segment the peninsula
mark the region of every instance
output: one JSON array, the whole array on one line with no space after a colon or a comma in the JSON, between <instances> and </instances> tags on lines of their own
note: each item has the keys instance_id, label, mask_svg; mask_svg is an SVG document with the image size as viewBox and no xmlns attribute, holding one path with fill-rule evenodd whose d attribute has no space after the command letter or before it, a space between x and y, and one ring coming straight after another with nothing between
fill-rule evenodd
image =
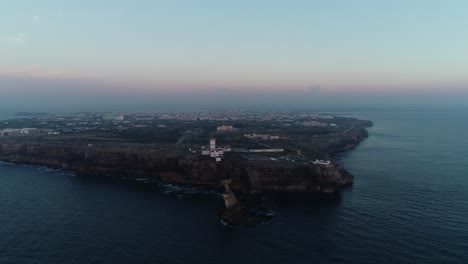
<instances>
[{"instance_id":1,"label":"peninsula","mask_svg":"<svg viewBox=\"0 0 468 264\"><path fill-rule=\"evenodd\" d=\"M341 165L333 160L334 155L353 148L368 135L366 128L373 122L333 115L312 113L264 113L250 112L216 113L198 112L194 113L84 113L50 114L45 113L23 116L0 122L0 161L46 166L73 171L80 175L140 181L155 181L163 183L198 185L223 192L226 208L223 218L227 221L236 222L242 209L236 196L247 197L264 193L335 193L342 187L353 184L353 176Z\"/></svg>"}]
</instances>

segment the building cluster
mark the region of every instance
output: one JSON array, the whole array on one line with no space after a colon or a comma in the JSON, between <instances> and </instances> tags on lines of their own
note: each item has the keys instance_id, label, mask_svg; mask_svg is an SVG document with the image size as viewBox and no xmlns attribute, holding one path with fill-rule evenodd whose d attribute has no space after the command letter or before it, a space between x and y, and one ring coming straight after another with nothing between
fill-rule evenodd
<instances>
[{"instance_id":1,"label":"building cluster","mask_svg":"<svg viewBox=\"0 0 468 264\"><path fill-rule=\"evenodd\" d=\"M46 131L53 131L46 134L55 134L54 130L61 133L76 133L92 131L121 131L134 128L145 128L153 126L159 128L164 128L166 124L162 124L155 116L157 115L150 113L110 113L89 112L85 113L60 113L46 114L35 116L29 119L22 124L26 127L34 127ZM0 125L4 126L9 126L8 121L3 121ZM17 132L15 131L9 134L17 134ZM157 125L163 125L160 127Z\"/></svg>"},{"instance_id":2,"label":"building cluster","mask_svg":"<svg viewBox=\"0 0 468 264\"><path fill-rule=\"evenodd\" d=\"M266 112L262 113L256 112L243 111L241 112L203 112L181 113L167 113L155 114L155 118L162 120L196 121L217 121L221 122L228 121L252 121L267 122L271 121L286 122L292 122L304 119L334 119L334 115L324 114L298 113L290 112Z\"/></svg>"},{"instance_id":3,"label":"building cluster","mask_svg":"<svg viewBox=\"0 0 468 264\"><path fill-rule=\"evenodd\" d=\"M198 140L200 135L207 132L225 139L238 139L242 136L249 139L269 141L286 139L287 132L280 132L284 135L272 134L278 131L285 131L279 127L284 126L330 127L337 126L334 122L341 124L339 118L332 120L336 117L331 115L286 113L257 113L241 112L239 113L189 113L183 114L179 113L167 114L139 113L80 113L58 114L46 114L26 119L21 119L14 122L9 120L0 122L0 137L13 137L43 135L57 135L63 133L79 133L83 132L87 135L93 135L96 131L107 137L108 133L101 133L101 131L127 131L125 135L132 133L136 129L145 129L145 132L151 132L162 131L163 140L181 136L173 131L183 132L180 142L192 135ZM231 143L235 152L247 157L281 156L272 153L289 152L280 147L285 147L284 141L264 142L242 140ZM225 157L226 152L232 151L229 147L217 147L216 138L212 137L209 141L209 146L201 146L201 151L192 150L193 145L190 146L190 152L210 157L219 162ZM200 128L187 131L187 123L192 124L195 120L209 120L205 123L196 123L194 127ZM330 166L330 161L315 160L317 161L307 161L317 165ZM235 120L251 121L244 126L239 125L237 129L232 124L239 124ZM174 145L173 149L178 151L185 146L181 144L180 148ZM200 143L185 143L187 144L197 144L196 148L200 150ZM256 124L261 121L274 121L269 123ZM239 131L239 133L223 133L230 131ZM266 126L268 130L261 130ZM177 122L183 120L189 122ZM299 131L304 131L301 127Z\"/></svg>"},{"instance_id":4,"label":"building cluster","mask_svg":"<svg viewBox=\"0 0 468 264\"><path fill-rule=\"evenodd\" d=\"M216 139L215 137L211 137L209 141L209 145L208 147L204 146L202 146L201 155L206 156L210 156L211 158L215 158L216 161L219 162L221 161L223 157L226 152L231 152L232 150L231 148L227 147L222 148L216 146ZM280 148L270 148L266 149L249 149L244 151L240 151L239 152L260 153L277 153L284 152L284 149ZM238 151L237 149L236 152L238 152Z\"/></svg>"},{"instance_id":5,"label":"building cluster","mask_svg":"<svg viewBox=\"0 0 468 264\"><path fill-rule=\"evenodd\" d=\"M105 121L124 121L124 115L122 114L109 113L105 113L102 115L102 119Z\"/></svg>"},{"instance_id":6,"label":"building cluster","mask_svg":"<svg viewBox=\"0 0 468 264\"><path fill-rule=\"evenodd\" d=\"M281 112L274 113L268 112L263 113L253 112L227 112L221 113L217 112L213 113L209 112L177 113L109 113L88 112L84 113L66 113L46 114L33 117L29 126L44 129L57 129L64 133L71 132L80 132L92 130L123 130L131 128L137 128L164 125L172 121L181 121L194 122L201 121L225 123L215 129L219 132L224 132L238 130L234 127L226 123L239 121L262 122L276 122L284 126L299 125L318 126L322 126L323 120L332 119L335 117L331 115L301 113Z\"/></svg>"},{"instance_id":7,"label":"building cluster","mask_svg":"<svg viewBox=\"0 0 468 264\"><path fill-rule=\"evenodd\" d=\"M6 137L25 136L29 136L41 134L43 131L40 130L35 128L31 128L11 129L7 129L9 128L1 130L0 131L0 137Z\"/></svg>"},{"instance_id":8,"label":"building cluster","mask_svg":"<svg viewBox=\"0 0 468 264\"><path fill-rule=\"evenodd\" d=\"M280 139L280 135L276 134L263 134L251 133L247 133L249 134L244 134L244 137L251 139L271 140L276 140Z\"/></svg>"}]
</instances>

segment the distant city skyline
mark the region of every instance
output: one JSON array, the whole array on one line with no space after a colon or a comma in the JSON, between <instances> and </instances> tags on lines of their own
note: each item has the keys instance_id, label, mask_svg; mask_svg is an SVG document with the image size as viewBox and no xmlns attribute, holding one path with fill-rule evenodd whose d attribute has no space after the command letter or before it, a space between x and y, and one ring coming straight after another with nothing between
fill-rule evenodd
<instances>
[{"instance_id":1,"label":"distant city skyline","mask_svg":"<svg viewBox=\"0 0 468 264\"><path fill-rule=\"evenodd\" d=\"M65 102L72 102L76 99L93 101L106 100L116 105L125 98L135 103L151 98L166 102L163 98L183 102L187 96L204 103L207 96L222 98L230 104L233 97L241 104L248 98L267 94L267 98L275 98L271 102L321 97L331 101L337 97L358 98L412 97L452 98L459 102L468 96L468 35L465 31L468 27L468 2L460 0L442 1L403 0L387 1L358 0L354 1L254 1L93 1L20 1L0 2L0 103L5 104L22 101L27 94L35 98L26 99L35 104L51 104L50 96L58 96Z\"/></svg>"}]
</instances>

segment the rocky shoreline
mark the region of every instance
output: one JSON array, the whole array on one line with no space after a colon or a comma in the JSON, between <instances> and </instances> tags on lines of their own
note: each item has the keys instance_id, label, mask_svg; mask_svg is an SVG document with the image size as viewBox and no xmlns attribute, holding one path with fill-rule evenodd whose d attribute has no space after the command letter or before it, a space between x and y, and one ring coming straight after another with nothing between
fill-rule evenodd
<instances>
[{"instance_id":1,"label":"rocky shoreline","mask_svg":"<svg viewBox=\"0 0 468 264\"><path fill-rule=\"evenodd\" d=\"M290 162L255 160L246 160L235 157L226 158L221 162L217 162L212 159L198 156L179 156L140 150L92 148L34 144L17 144L1 143L0 148L0 160L8 162L44 166L73 171L79 174L98 177L117 178L145 178L154 179L168 183L182 183L200 185L213 188L222 188L222 179L232 179L231 187L233 191L247 194L260 193L264 191L295 192L315 192L328 193L336 191L340 187L352 184L353 176L341 166L333 163L329 166L324 166L309 164L295 164Z\"/></svg>"}]
</instances>

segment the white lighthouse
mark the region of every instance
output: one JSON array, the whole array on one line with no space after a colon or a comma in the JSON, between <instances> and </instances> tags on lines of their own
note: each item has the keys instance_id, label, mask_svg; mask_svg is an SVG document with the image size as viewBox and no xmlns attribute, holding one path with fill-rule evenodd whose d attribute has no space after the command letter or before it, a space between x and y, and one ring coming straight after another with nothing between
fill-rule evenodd
<instances>
[{"instance_id":1,"label":"white lighthouse","mask_svg":"<svg viewBox=\"0 0 468 264\"><path fill-rule=\"evenodd\" d=\"M204 147L202 147L201 155L207 155L213 158L218 162L220 162L224 154L224 150L219 148L217 150L216 145L216 139L213 137L211 137L209 141L209 148L207 149Z\"/></svg>"},{"instance_id":2,"label":"white lighthouse","mask_svg":"<svg viewBox=\"0 0 468 264\"><path fill-rule=\"evenodd\" d=\"M210 140L210 151L216 151L216 139L213 137L211 137Z\"/></svg>"}]
</instances>

